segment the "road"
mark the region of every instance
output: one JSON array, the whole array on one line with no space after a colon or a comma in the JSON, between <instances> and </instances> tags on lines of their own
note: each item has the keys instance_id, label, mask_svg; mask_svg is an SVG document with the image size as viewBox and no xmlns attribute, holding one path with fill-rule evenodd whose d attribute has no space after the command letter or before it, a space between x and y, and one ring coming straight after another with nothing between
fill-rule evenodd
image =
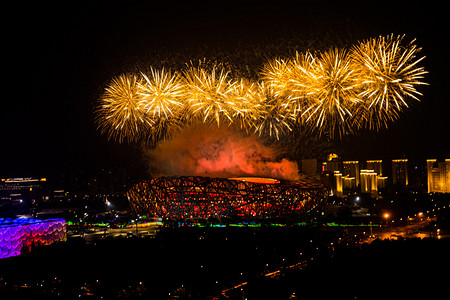
<instances>
[{"instance_id":1,"label":"road","mask_svg":"<svg viewBox=\"0 0 450 300\"><path fill-rule=\"evenodd\" d=\"M145 226L140 226L137 228L134 226L122 228L97 228L92 231L88 231L84 233L80 234L71 234L69 230L68 237L81 237L85 239L87 243L89 243L97 239L101 239L107 237L125 237L133 235L144 236L156 236L157 233L161 225L157 223L151 223Z\"/></svg>"},{"instance_id":2,"label":"road","mask_svg":"<svg viewBox=\"0 0 450 300\"><path fill-rule=\"evenodd\" d=\"M416 221L413 223L402 226L389 227L385 227L381 228L374 233L374 237L369 238L360 242L370 242L377 238L382 240L387 239L412 238L423 238L436 237L436 230L432 228L430 224L434 219L425 218L420 221Z\"/></svg>"}]
</instances>

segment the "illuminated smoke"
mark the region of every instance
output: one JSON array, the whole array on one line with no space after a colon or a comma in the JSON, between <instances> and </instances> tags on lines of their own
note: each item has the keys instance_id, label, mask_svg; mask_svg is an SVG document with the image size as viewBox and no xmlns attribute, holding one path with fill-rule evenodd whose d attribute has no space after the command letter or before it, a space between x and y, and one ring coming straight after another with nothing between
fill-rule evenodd
<instances>
[{"instance_id":1,"label":"illuminated smoke","mask_svg":"<svg viewBox=\"0 0 450 300\"><path fill-rule=\"evenodd\" d=\"M144 152L149 162L150 173L154 176L163 175L168 176L173 175L188 176L186 175L217 177L244 176L252 176L267 177L290 180L299 180L298 164L281 157L276 149L265 146L257 136L244 136L223 127L219 128L212 128L199 125L184 128L180 134L172 139L161 143L155 149L145 149Z\"/></svg>"}]
</instances>

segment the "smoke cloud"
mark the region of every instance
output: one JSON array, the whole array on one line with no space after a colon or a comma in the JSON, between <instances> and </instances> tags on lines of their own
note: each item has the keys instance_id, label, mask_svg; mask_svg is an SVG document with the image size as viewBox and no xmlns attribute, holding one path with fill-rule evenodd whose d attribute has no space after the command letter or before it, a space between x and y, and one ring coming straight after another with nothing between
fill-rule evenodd
<instances>
[{"instance_id":1,"label":"smoke cloud","mask_svg":"<svg viewBox=\"0 0 450 300\"><path fill-rule=\"evenodd\" d=\"M296 180L300 178L297 163L280 157L280 153L274 148L263 145L262 141L256 136L244 136L225 128L211 128L199 125L184 128L179 135L168 141L158 144L155 149L144 149L144 154L148 160L150 174L155 175L173 176L171 175L190 176L225 177L240 176L250 176L267 177L290 180Z\"/></svg>"}]
</instances>

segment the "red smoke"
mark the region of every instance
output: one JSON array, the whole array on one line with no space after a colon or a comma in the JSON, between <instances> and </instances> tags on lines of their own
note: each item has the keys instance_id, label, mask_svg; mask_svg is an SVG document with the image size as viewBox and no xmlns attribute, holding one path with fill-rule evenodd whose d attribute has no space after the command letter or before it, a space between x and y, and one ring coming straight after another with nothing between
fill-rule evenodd
<instances>
[{"instance_id":1,"label":"red smoke","mask_svg":"<svg viewBox=\"0 0 450 300\"><path fill-rule=\"evenodd\" d=\"M280 159L275 149L265 146L257 136L243 136L230 130L222 128L210 128L203 126L193 126L183 129L181 133L173 139L160 144L154 149L144 151L149 160L150 170L153 175L166 175L223 177L242 176L250 176L267 177L291 180L298 180L299 176L297 163L288 160L284 158Z\"/></svg>"}]
</instances>

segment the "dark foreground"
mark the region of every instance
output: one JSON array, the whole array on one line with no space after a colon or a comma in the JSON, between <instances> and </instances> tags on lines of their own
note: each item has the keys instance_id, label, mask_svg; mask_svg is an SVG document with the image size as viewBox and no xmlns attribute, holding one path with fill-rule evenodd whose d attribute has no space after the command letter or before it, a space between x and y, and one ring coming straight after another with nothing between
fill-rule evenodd
<instances>
[{"instance_id":1,"label":"dark foreground","mask_svg":"<svg viewBox=\"0 0 450 300\"><path fill-rule=\"evenodd\" d=\"M377 240L370 244L354 245L337 249L334 258L324 257L308 268L292 272L286 271L284 276L279 280L274 280L263 278L255 281L248 286L246 293L249 299L448 299L449 295L448 289L450 264L450 240L422 239L399 240L401 241L387 240L383 241Z\"/></svg>"},{"instance_id":2,"label":"dark foreground","mask_svg":"<svg viewBox=\"0 0 450 300\"><path fill-rule=\"evenodd\" d=\"M424 239L409 239L397 241L375 241L370 244L359 244L353 232L349 233L340 229L326 230L318 228L299 227L285 228L207 228L163 229L156 238L120 238L100 240L88 245L81 239L71 239L67 242L36 249L31 253L0 261L0 299L38 298L53 299L214 299L228 298L235 299L437 299L446 294L450 257L450 240ZM309 262L301 269L292 269L288 266L304 260ZM247 283L242 290L238 288L227 293L222 292L243 282ZM281 270L277 276L265 276L276 270Z\"/></svg>"}]
</instances>

